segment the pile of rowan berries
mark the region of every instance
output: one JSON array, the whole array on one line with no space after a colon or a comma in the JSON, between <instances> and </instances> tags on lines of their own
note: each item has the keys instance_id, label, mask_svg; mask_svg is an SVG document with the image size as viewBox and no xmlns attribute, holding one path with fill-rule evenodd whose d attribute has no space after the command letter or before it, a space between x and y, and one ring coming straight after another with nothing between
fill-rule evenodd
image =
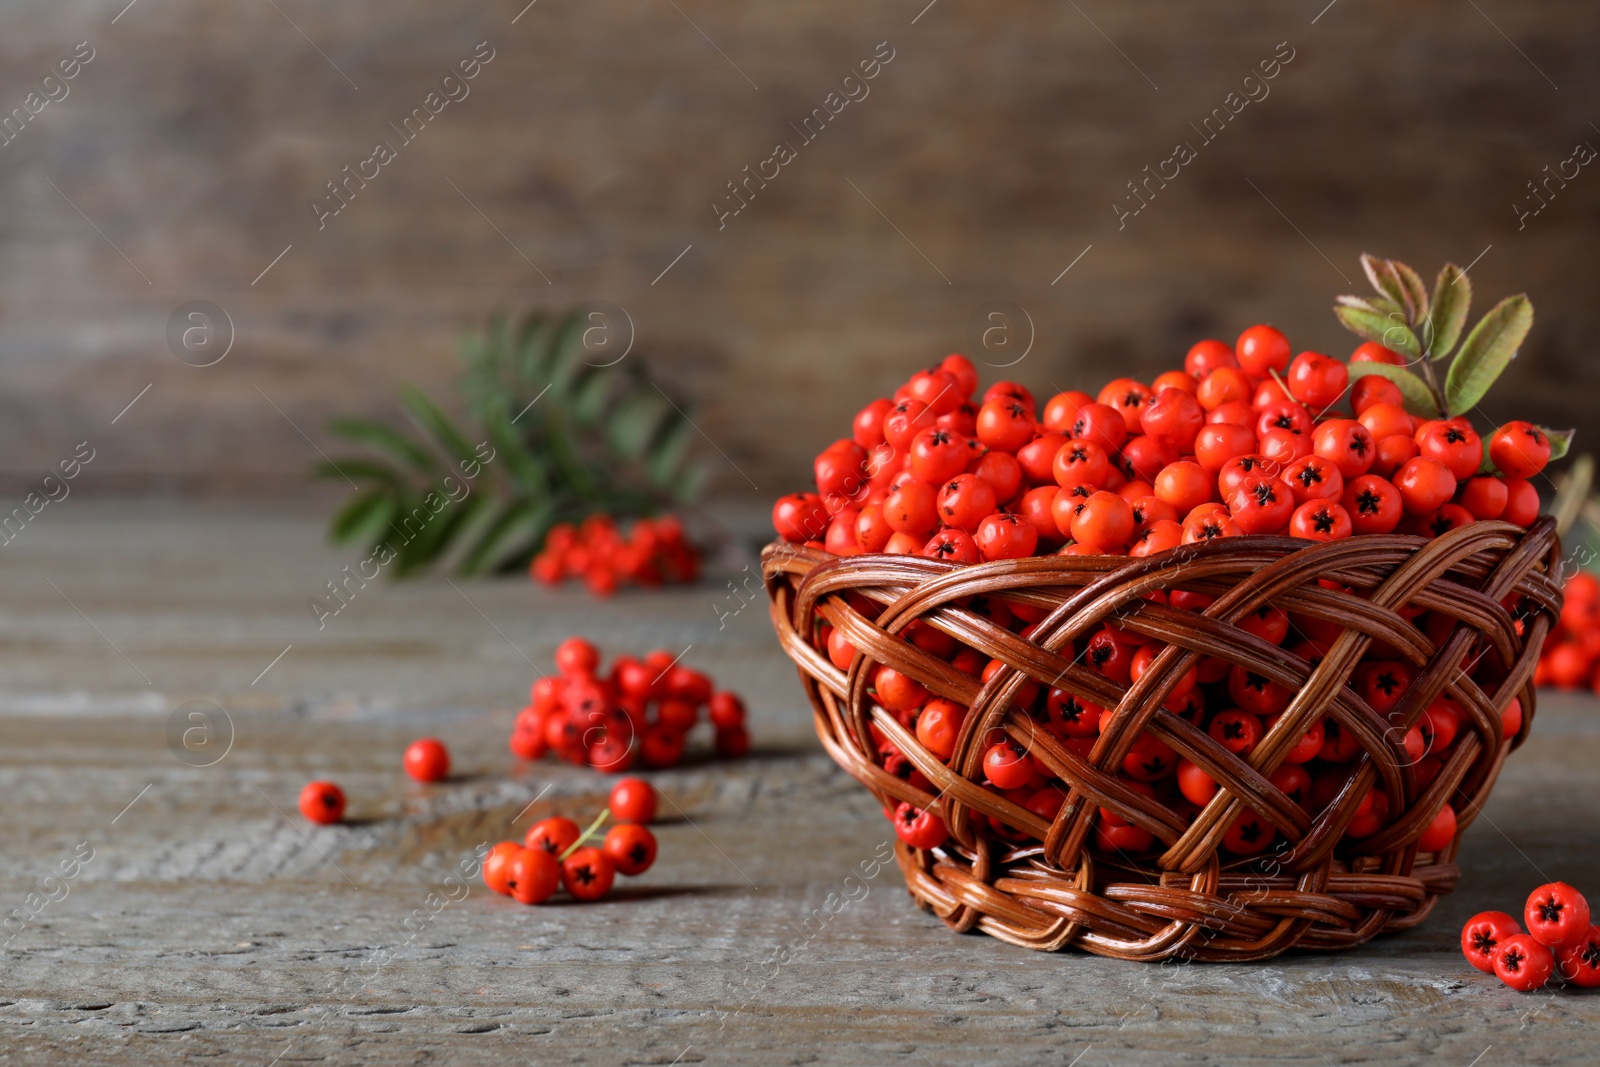
<instances>
[{"instance_id":1,"label":"pile of rowan berries","mask_svg":"<svg viewBox=\"0 0 1600 1067\"><path fill-rule=\"evenodd\" d=\"M1434 536L1482 518L1528 525L1539 513L1539 496L1528 480L1550 459L1550 440L1529 422L1508 422L1484 442L1465 418L1422 420L1406 412L1398 386L1379 374L1356 375L1343 362L1309 351L1293 357L1286 336L1268 325L1248 328L1233 346L1207 339L1189 349L1183 370L1162 373L1149 385L1124 377L1098 393L1058 392L1039 411L1029 390L1015 382L998 382L979 395L978 375L968 359L953 354L856 414L851 438L836 441L815 458L816 492L790 493L774 505L773 522L782 540L844 556L871 553L913 554L964 564L1056 554L1145 556L1201 541L1244 534L1276 534L1316 541L1395 532ZM1218 657L1204 657L1170 691L1165 705L1245 761L1288 706L1294 691ZM1330 717L1313 724L1270 780L1311 815L1325 809L1347 786L1362 744ZM1146 731L1122 763L1123 784L1191 820L1219 789L1213 777ZM873 698L941 761L953 757L968 709L885 665L870 679ZM986 784L1008 801L1050 821L1066 799L1066 788L1046 764L1002 730L982 738ZM1026 681L1012 699L1039 727L1085 758L1113 714L1066 691ZM1441 696L1409 730L1394 725L1391 739L1414 765L1417 795L1439 774L1471 719L1453 699ZM1078 647L1062 648L1123 687L1137 680L1166 645L1108 622ZM1315 665L1343 631L1338 625L1266 605L1237 625ZM1350 683L1379 716L1391 713L1417 674L1397 649L1374 640ZM985 682L1005 666L919 619L901 633L920 649ZM1102 807L1093 843L1129 857L1155 848L1152 832ZM1046 611L1015 598L973 598L969 608L1027 638ZM1247 808L1226 831L1222 848L1238 857L1261 853L1274 843L1275 827ZM890 815L902 840L930 849L947 840L938 815L903 803ZM1346 842L1368 838L1390 823L1392 798L1372 787L1343 835ZM926 776L873 724L879 765L931 792ZM849 669L857 650L825 621L811 637L838 669ZM1424 853L1448 848L1456 833L1455 811L1445 803L1420 838ZM1437 644L1458 624L1447 614L1409 606L1402 614ZM1176 608L1200 612L1215 598L1175 587L1148 597ZM1492 691L1505 674L1496 656L1479 654L1472 662L1475 677ZM1365 342L1350 361L1400 364L1400 355ZM1522 705L1513 699L1501 717L1504 739L1521 730ZM1032 839L1022 830L992 819L995 834L1014 843ZM882 607L851 592L856 611L874 618Z\"/></svg>"},{"instance_id":2,"label":"pile of rowan berries","mask_svg":"<svg viewBox=\"0 0 1600 1067\"><path fill-rule=\"evenodd\" d=\"M602 674L599 650L587 640L575 636L564 641L555 652L556 675L542 677L532 685L530 704L518 713L509 742L512 753L529 761L550 752L565 760L611 772L624 772L639 764L652 769L676 766L683 758L689 734L705 713L713 728L714 750L719 758L742 758L749 750L745 705L738 695L716 690L710 676L680 663L669 651L655 650L642 657L618 656Z\"/></svg>"},{"instance_id":3,"label":"pile of rowan berries","mask_svg":"<svg viewBox=\"0 0 1600 1067\"><path fill-rule=\"evenodd\" d=\"M1540 989L1554 976L1582 989L1600 986L1600 928L1591 923L1590 906L1582 894L1566 883L1556 882L1537 887L1529 897L1523 910L1527 931L1512 915L1497 911L1486 911L1473 916L1462 929L1461 948L1469 964L1481 971L1495 974L1503 983L1521 992Z\"/></svg>"},{"instance_id":4,"label":"pile of rowan berries","mask_svg":"<svg viewBox=\"0 0 1600 1067\"><path fill-rule=\"evenodd\" d=\"M779 536L845 555L873 552L917 554L961 562L1017 558L1054 552L1143 556L1195 541L1240 534L1281 534L1322 541L1369 533L1440 534L1477 519L1500 519L1527 526L1539 513L1539 495L1528 480L1543 469L1552 451L1544 431L1522 420L1506 423L1485 444L1466 418L1422 420L1406 412L1399 387L1377 374L1351 379L1346 363L1309 351L1294 357L1283 333L1261 324L1246 330L1234 347L1211 339L1192 346L1182 371L1163 372L1148 385L1127 377L1110 382L1094 397L1074 390L1053 395L1039 414L1031 391L1015 382L997 382L974 401L979 381L970 361L957 354L912 377L893 397L876 399L855 416L852 437L832 444L814 459L817 492L787 494L773 509ZM1350 361L1400 364L1401 356L1368 341L1357 348ZM1348 392L1351 412L1334 410Z\"/></svg>"},{"instance_id":5,"label":"pile of rowan berries","mask_svg":"<svg viewBox=\"0 0 1600 1067\"><path fill-rule=\"evenodd\" d=\"M680 520L673 515L637 519L625 534L612 516L598 512L576 525L562 522L551 528L542 550L531 561L530 572L535 581L554 586L569 578L581 579L592 594L607 598L625 583L648 587L696 581L699 571L699 555L686 537Z\"/></svg>"},{"instance_id":6,"label":"pile of rowan berries","mask_svg":"<svg viewBox=\"0 0 1600 1067\"><path fill-rule=\"evenodd\" d=\"M1600 579L1588 571L1579 571L1565 582L1564 601L1558 624L1547 637L1535 674L1535 685L1548 685L1570 690L1588 688L1600 694Z\"/></svg>"},{"instance_id":7,"label":"pile of rowan berries","mask_svg":"<svg viewBox=\"0 0 1600 1067\"><path fill-rule=\"evenodd\" d=\"M612 888L617 874L636 876L644 873L655 861L658 846L654 835L643 825L655 819L658 796L652 785L640 778L627 778L618 782L610 794L608 807L583 831L572 819L560 815L544 819L531 826L522 843L504 840L491 848L483 861L482 875L486 885L495 892L529 905L545 902L562 886L575 901L588 902L604 898ZM617 819L599 847L585 845L609 817Z\"/></svg>"}]
</instances>

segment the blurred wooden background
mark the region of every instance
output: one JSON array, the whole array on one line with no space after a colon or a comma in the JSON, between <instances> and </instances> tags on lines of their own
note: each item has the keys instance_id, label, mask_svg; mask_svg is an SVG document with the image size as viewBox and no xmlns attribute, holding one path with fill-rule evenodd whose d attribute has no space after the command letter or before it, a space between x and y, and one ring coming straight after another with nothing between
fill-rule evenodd
<instances>
[{"instance_id":1,"label":"blurred wooden background","mask_svg":"<svg viewBox=\"0 0 1600 1067\"><path fill-rule=\"evenodd\" d=\"M0 115L9 114L84 40L95 56L0 152L0 488L17 498L85 439L97 450L74 489L96 493L303 494L330 415L398 414L391 391L400 380L443 389L455 373L454 338L496 311L603 299L627 309L641 353L693 403L697 422L727 457L717 489L770 496L795 485L860 404L949 350L972 350L968 321L994 301L1025 308L1035 333L1029 355L1005 373L1043 391L1171 366L1193 340L1269 319L1301 346L1346 354L1354 343L1332 319L1331 297L1358 287L1361 250L1403 257L1430 275L1447 258L1472 268L1480 303L1525 288L1539 309L1533 337L1489 411L1600 431L1594 259L1600 173L1587 166L1519 229L1515 206L1582 141L1600 147L1596 5L1469 0L1140 3L957 0L749 5L705 0L536 0L209 3L180 0L12 0L0 14ZM359 163L483 41L494 59L320 231L311 205L345 166ZM747 164L753 169L883 41L895 58L721 230L712 206ZM168 316L191 299L220 304L237 329L232 351L214 367L187 367L167 349ZM1193 131L1283 41L1295 56L1211 144ZM1112 205L1183 140L1199 155L1121 230Z\"/></svg>"}]
</instances>

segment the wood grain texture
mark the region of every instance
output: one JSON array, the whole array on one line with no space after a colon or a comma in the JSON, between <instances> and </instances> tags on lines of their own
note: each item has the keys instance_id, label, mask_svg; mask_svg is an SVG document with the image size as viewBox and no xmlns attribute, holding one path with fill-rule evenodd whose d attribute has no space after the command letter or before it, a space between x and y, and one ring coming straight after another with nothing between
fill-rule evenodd
<instances>
[{"instance_id":1,"label":"wood grain texture","mask_svg":"<svg viewBox=\"0 0 1600 1067\"><path fill-rule=\"evenodd\" d=\"M1421 927L1341 954L1293 954L1253 966L1137 965L1070 953L1042 954L952 932L910 902L892 868L847 885L888 837L878 805L816 747L803 694L758 605L716 626L705 587L621 598L610 606L513 582L375 588L318 632L300 591L345 561L323 549L315 517L250 508L71 503L51 514L50 535L0 552L0 739L0 906L8 914L83 840L96 850L63 899L50 903L0 951L0 1057L13 1064L286 1063L875 1064L1115 1064L1590 1063L1600 1001L1577 992L1519 995L1465 965L1456 943L1460 925L1477 910L1515 907L1545 877L1600 885L1593 766L1600 757L1600 705L1552 693L1461 848L1462 884ZM681 814L662 824L658 866L603 905L524 908L476 889L423 922L414 914L477 843L515 833L544 813L593 810L606 786L600 775L548 763L517 766L503 744L533 669L573 630L634 648L672 643L750 699L756 757L739 764L690 763L656 779ZM168 752L163 731L171 708L188 699L215 699L235 720L236 745L215 767L186 767ZM314 830L283 814L311 776L335 777L351 796L351 824ZM434 788L411 784L397 765L404 744L428 732L450 741L460 777ZM294 646L255 686L249 682L288 643ZM830 915L830 893L855 897Z\"/></svg>"},{"instance_id":2,"label":"wood grain texture","mask_svg":"<svg viewBox=\"0 0 1600 1067\"><path fill-rule=\"evenodd\" d=\"M1270 3L1062 5L1039 2L768 5L446 2L227 4L26 0L0 12L0 106L12 108L81 40L96 58L0 152L0 382L0 486L18 495L85 438L105 445L81 492L302 492L328 417L349 411L400 418L391 391L403 379L442 388L454 374L453 338L497 310L607 298L629 309L644 353L695 403L698 423L750 482L725 465L717 489L766 495L804 479L809 458L861 403L944 351L969 348L968 319L989 300L1022 305L1037 329L1030 356L1008 372L1039 391L1171 366L1191 341L1266 318L1286 328L1297 345L1345 353L1352 344L1328 311L1365 248L1432 269L1447 258L1466 265L1485 298L1526 288L1540 310L1531 342L1485 416L1525 415L1594 430L1596 314L1588 254L1600 205L1600 180L1586 167L1519 231L1514 204L1582 139L1600 145L1587 103L1600 85L1587 45L1600 25L1594 5ZM485 40L495 58L320 231L310 205ZM884 40L895 58L722 230L711 205L748 164L754 168ZM1130 181L1168 157L1281 41L1296 58L1122 230L1112 207ZM164 327L173 308L190 299L212 299L232 315L238 340L223 364L196 370L168 353ZM113 427L110 420L148 384L152 389Z\"/></svg>"}]
</instances>

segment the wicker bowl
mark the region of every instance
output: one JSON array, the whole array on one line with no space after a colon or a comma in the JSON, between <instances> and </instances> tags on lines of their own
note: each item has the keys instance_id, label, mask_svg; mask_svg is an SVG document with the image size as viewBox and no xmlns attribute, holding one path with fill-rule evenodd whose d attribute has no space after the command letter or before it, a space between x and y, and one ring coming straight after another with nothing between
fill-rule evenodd
<instances>
[{"instance_id":1,"label":"wicker bowl","mask_svg":"<svg viewBox=\"0 0 1600 1067\"><path fill-rule=\"evenodd\" d=\"M1150 961L1179 957L1215 961L1261 960L1293 948L1338 949L1420 923L1457 880L1456 848L1497 778L1503 759L1527 735L1534 713L1533 673L1543 640L1560 613L1559 546L1553 521L1544 517L1527 530L1501 522L1475 522L1435 538L1373 534L1326 543L1262 536L1222 538L1143 558L1057 555L966 565L910 556L845 556L779 541L762 553L774 627L813 704L816 731L830 755L889 809L903 801L940 814L951 834L945 847L922 851L897 842L897 858L913 898L957 931L979 930L1019 946L1052 951L1073 945L1103 956ZM1205 656L1217 657L1297 691L1280 719L1245 760L1161 704L1189 667ZM1303 734L1324 717L1360 741L1342 792L1311 816L1268 780ZM1216 797L1192 818L1127 787L1114 772L1146 730L1204 769L1220 786ZM877 663L907 674L933 693L971 707L948 766L920 744L914 731L875 703L869 687ZM984 785L982 738L1002 728L1055 772L1068 798L1050 823ZM1085 759L1011 702L1029 678L1115 711ZM1107 622L1167 644L1138 681L1125 688L1064 654ZM1439 694L1451 695L1466 712L1457 739L1433 782L1421 790L1402 742L1406 731ZM1328 654L1316 665L1233 624L1267 604L1338 629ZM1386 717L1373 712L1348 682L1365 649L1376 639L1417 668L1416 681ZM1004 664L985 684L898 635L918 619ZM1157 847L1135 860L1094 848L1091 828L1101 806L1155 835ZM1269 856L1241 860L1221 850L1221 838L1246 805L1274 828L1283 844ZM1364 794L1376 784L1391 798L1391 822L1360 842L1340 841ZM1000 598L1042 618L1024 637L970 608L974 597ZM1440 853L1419 853L1416 840L1448 800L1458 812L1457 838ZM858 652L844 672L809 640L823 620L841 631ZM869 723L932 784L933 793L883 769ZM1217 598L1201 613L1145 599L1152 591L1181 589ZM1517 697L1525 711L1519 732L1502 741L1501 713ZM989 816L1031 839L1021 844L1001 839ZM1433 612L1427 633L1407 619Z\"/></svg>"}]
</instances>

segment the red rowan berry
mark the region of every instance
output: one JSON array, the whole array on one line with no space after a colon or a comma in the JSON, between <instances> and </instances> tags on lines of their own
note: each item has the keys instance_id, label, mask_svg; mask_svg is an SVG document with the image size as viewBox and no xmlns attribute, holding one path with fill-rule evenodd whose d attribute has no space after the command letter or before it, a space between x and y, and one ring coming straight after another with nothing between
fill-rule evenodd
<instances>
[{"instance_id":1,"label":"red rowan berry","mask_svg":"<svg viewBox=\"0 0 1600 1067\"><path fill-rule=\"evenodd\" d=\"M307 784L299 794L298 804L301 814L310 821L320 824L334 824L341 821L346 805L346 800L342 790L334 783L322 780L315 780Z\"/></svg>"},{"instance_id":2,"label":"red rowan berry","mask_svg":"<svg viewBox=\"0 0 1600 1067\"><path fill-rule=\"evenodd\" d=\"M985 401L979 411L976 424L976 435L983 444L992 449L1015 453L1035 436L1035 419L1031 402L1025 403L1015 399L999 397Z\"/></svg>"},{"instance_id":3,"label":"red rowan berry","mask_svg":"<svg viewBox=\"0 0 1600 1067\"><path fill-rule=\"evenodd\" d=\"M895 811L893 820L897 836L907 845L913 848L928 850L940 847L948 837L948 832L942 820L932 812L919 809L907 802L901 802Z\"/></svg>"},{"instance_id":4,"label":"red rowan berry","mask_svg":"<svg viewBox=\"0 0 1600 1067\"><path fill-rule=\"evenodd\" d=\"M1585 935L1590 925L1590 907L1584 896L1571 886L1560 882L1554 882L1539 887L1530 894L1525 907L1524 918L1529 934L1542 945L1557 947L1573 943Z\"/></svg>"},{"instance_id":5,"label":"red rowan berry","mask_svg":"<svg viewBox=\"0 0 1600 1067\"><path fill-rule=\"evenodd\" d=\"M624 823L610 828L603 840L602 850L612 861L617 872L627 876L636 876L645 872L656 859L658 847L654 835L642 825L631 823Z\"/></svg>"},{"instance_id":6,"label":"red rowan berry","mask_svg":"<svg viewBox=\"0 0 1600 1067\"><path fill-rule=\"evenodd\" d=\"M1489 444L1489 458L1496 468L1508 478L1529 479L1543 470L1551 456L1551 444L1543 430L1527 421L1515 420L1505 424L1495 431Z\"/></svg>"},{"instance_id":7,"label":"red rowan berry","mask_svg":"<svg viewBox=\"0 0 1600 1067\"><path fill-rule=\"evenodd\" d=\"M1212 339L1207 339L1195 343L1188 351L1185 357L1185 371L1198 379L1202 379L1219 368L1236 368L1238 364L1234 349L1223 341Z\"/></svg>"},{"instance_id":8,"label":"red rowan berry","mask_svg":"<svg viewBox=\"0 0 1600 1067\"><path fill-rule=\"evenodd\" d=\"M597 847L587 846L578 849L560 863L561 882L571 896L580 901L593 901L604 897L611 889L615 878L616 866L611 856Z\"/></svg>"},{"instance_id":9,"label":"red rowan berry","mask_svg":"<svg viewBox=\"0 0 1600 1067\"><path fill-rule=\"evenodd\" d=\"M1579 988L1591 988L1600 987L1600 928L1591 925L1582 937L1556 950L1556 970L1565 981Z\"/></svg>"},{"instance_id":10,"label":"red rowan berry","mask_svg":"<svg viewBox=\"0 0 1600 1067\"><path fill-rule=\"evenodd\" d=\"M1450 500L1456 489L1456 478L1449 468L1440 460L1426 456L1420 456L1406 462L1396 473L1393 483L1400 495L1405 511L1412 515L1423 515L1435 511Z\"/></svg>"},{"instance_id":11,"label":"red rowan berry","mask_svg":"<svg viewBox=\"0 0 1600 1067\"><path fill-rule=\"evenodd\" d=\"M1475 915L1464 925L1461 935L1461 947L1464 956L1473 967L1485 973L1494 973L1494 958L1501 944L1509 938L1524 933L1518 921L1508 914L1498 911L1485 911Z\"/></svg>"},{"instance_id":12,"label":"red rowan berry","mask_svg":"<svg viewBox=\"0 0 1600 1067\"><path fill-rule=\"evenodd\" d=\"M414 742L406 749L403 760L406 773L417 781L432 782L443 780L448 774L450 765L450 757L447 749L442 742L433 738L424 738Z\"/></svg>"},{"instance_id":13,"label":"red rowan berry","mask_svg":"<svg viewBox=\"0 0 1600 1067\"><path fill-rule=\"evenodd\" d=\"M1236 358L1241 369L1254 378L1260 379L1267 378L1270 371L1284 372L1290 361L1290 347L1287 338L1279 331L1268 325L1257 325L1249 328L1240 335L1235 346Z\"/></svg>"},{"instance_id":14,"label":"red rowan berry","mask_svg":"<svg viewBox=\"0 0 1600 1067\"><path fill-rule=\"evenodd\" d=\"M560 864L554 855L539 849L522 848L510 856L505 865L505 882L508 894L521 903L528 905L541 903L553 894L560 881Z\"/></svg>"},{"instance_id":15,"label":"red rowan berry","mask_svg":"<svg viewBox=\"0 0 1600 1067\"><path fill-rule=\"evenodd\" d=\"M1554 969L1554 958L1550 949L1527 934L1517 934L1505 939L1494 952L1494 972L1505 984L1518 991L1533 991L1543 987L1548 981Z\"/></svg>"},{"instance_id":16,"label":"red rowan berry","mask_svg":"<svg viewBox=\"0 0 1600 1067\"><path fill-rule=\"evenodd\" d=\"M1374 475L1361 475L1347 482L1341 503L1351 519L1354 534L1385 534L1393 531L1402 517L1403 506L1401 495L1394 485L1382 478Z\"/></svg>"}]
</instances>

